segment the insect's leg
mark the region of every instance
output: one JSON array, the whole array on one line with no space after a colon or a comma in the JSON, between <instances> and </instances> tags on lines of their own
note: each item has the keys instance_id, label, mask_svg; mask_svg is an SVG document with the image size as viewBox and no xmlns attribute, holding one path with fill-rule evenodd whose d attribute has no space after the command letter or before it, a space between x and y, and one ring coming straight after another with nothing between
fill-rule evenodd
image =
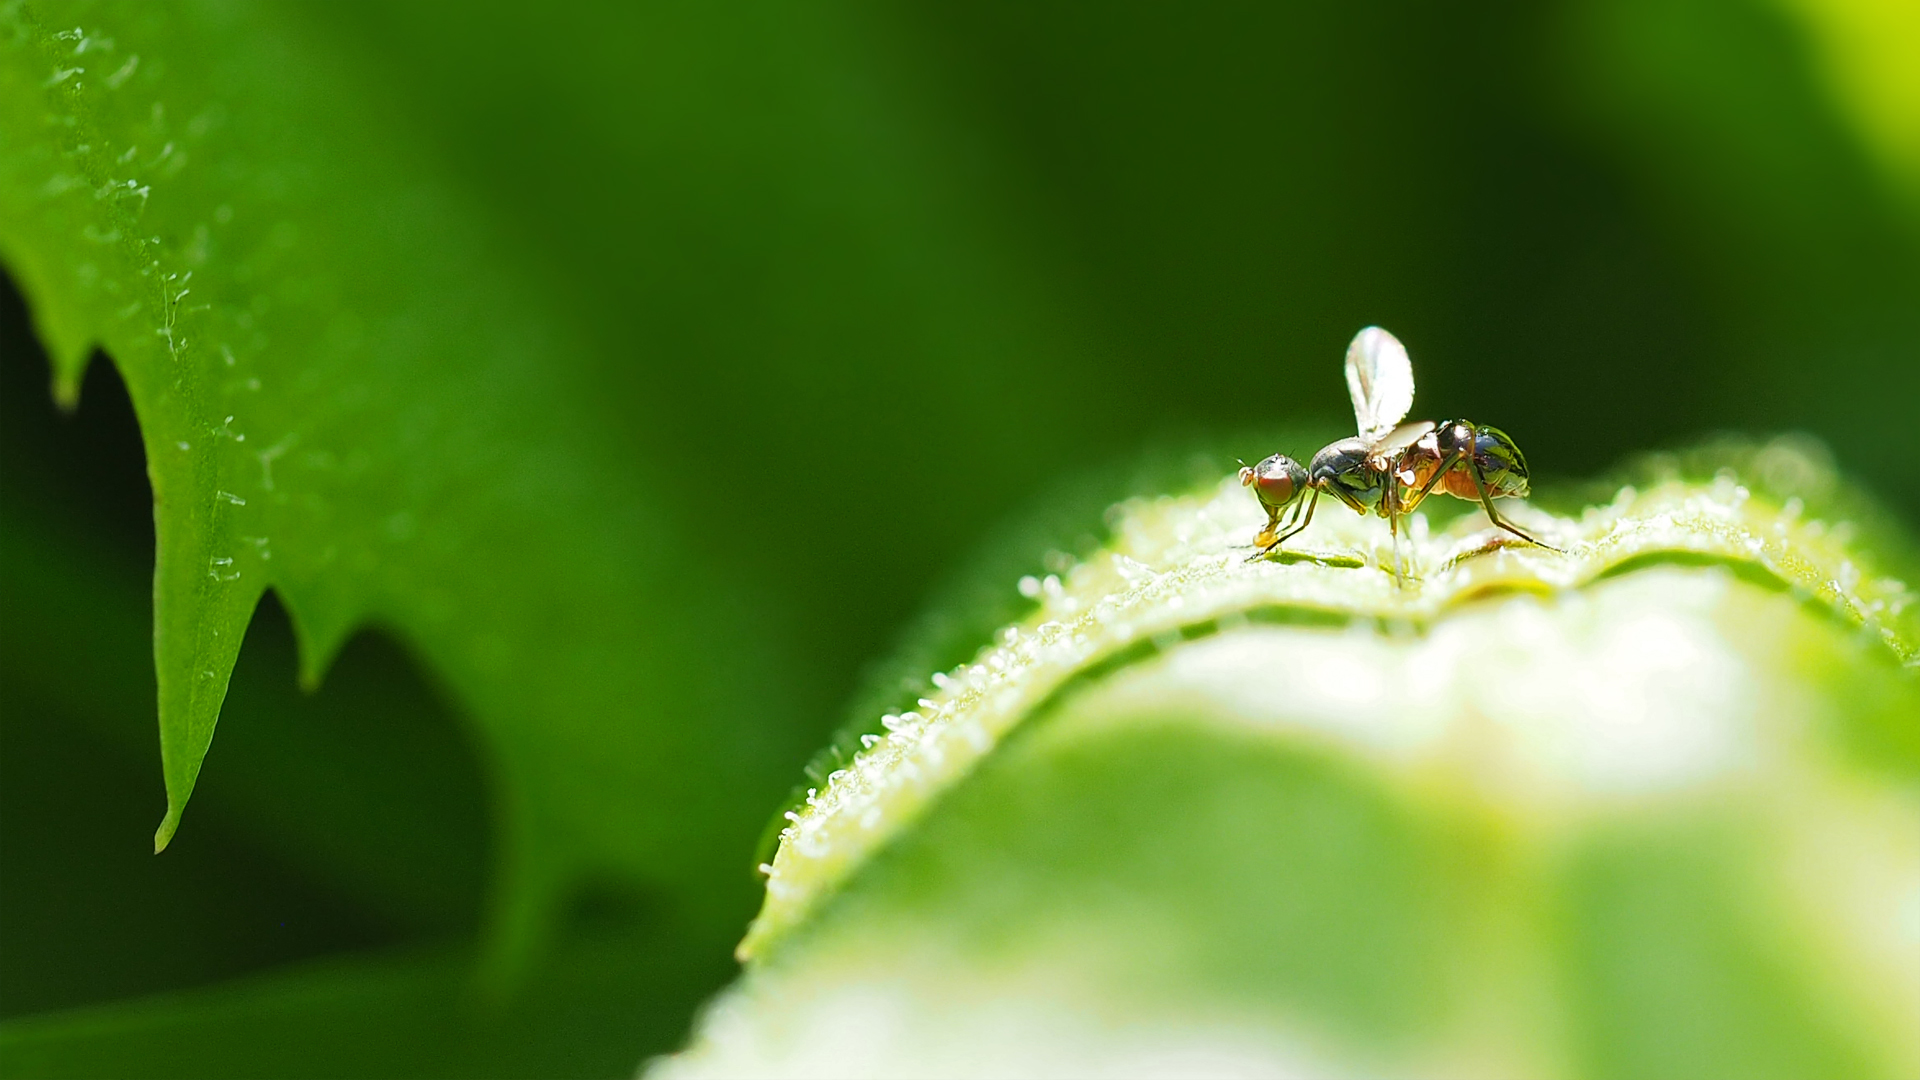
<instances>
[{"instance_id":1,"label":"insect's leg","mask_svg":"<svg viewBox=\"0 0 1920 1080\"><path fill-rule=\"evenodd\" d=\"M1389 516L1390 532L1392 540L1392 552L1394 564L1394 574L1396 587L1403 586L1406 580L1411 579L1414 566L1414 551L1411 545L1411 531L1409 534L1407 547L1403 549L1399 529L1399 525L1408 512L1403 509L1396 508ZM1398 493L1390 491L1390 495Z\"/></svg>"},{"instance_id":2,"label":"insect's leg","mask_svg":"<svg viewBox=\"0 0 1920 1080\"><path fill-rule=\"evenodd\" d=\"M1398 528L1400 517L1399 512L1390 512L1389 518L1393 566L1393 571L1396 587L1403 585L1408 574L1403 571L1402 552ZM1409 559L1407 570L1411 568ZM1389 495L1393 494L1390 490Z\"/></svg>"},{"instance_id":3,"label":"insect's leg","mask_svg":"<svg viewBox=\"0 0 1920 1080\"><path fill-rule=\"evenodd\" d=\"M1355 512L1363 517L1367 516L1372 512L1369 508L1361 503L1353 496L1335 484L1331 489L1333 495Z\"/></svg>"},{"instance_id":4,"label":"insect's leg","mask_svg":"<svg viewBox=\"0 0 1920 1080\"><path fill-rule=\"evenodd\" d=\"M1244 561L1251 562L1259 560L1280 546L1286 537L1293 534L1290 527L1283 533L1278 523L1279 511L1271 511L1274 521L1255 540L1256 551ZM1295 503L1286 508L1290 520L1298 517L1299 503Z\"/></svg>"},{"instance_id":5,"label":"insect's leg","mask_svg":"<svg viewBox=\"0 0 1920 1080\"><path fill-rule=\"evenodd\" d=\"M1415 550L1412 546L1412 533L1410 528L1403 565L1398 527L1402 520L1410 518L1412 511L1404 493L1407 489L1400 480L1396 470L1389 473L1389 495L1392 499L1390 525L1394 543L1394 553L1397 584L1402 577L1411 578L1414 567Z\"/></svg>"},{"instance_id":6,"label":"insect's leg","mask_svg":"<svg viewBox=\"0 0 1920 1080\"><path fill-rule=\"evenodd\" d=\"M1254 543L1256 547L1272 542L1272 538L1278 535L1282 513L1292 507L1283 507L1265 506L1268 516L1268 521L1256 536Z\"/></svg>"},{"instance_id":7,"label":"insect's leg","mask_svg":"<svg viewBox=\"0 0 1920 1080\"><path fill-rule=\"evenodd\" d=\"M1310 523L1320 493L1317 487L1305 502L1305 510L1294 525L1275 542L1276 546L1280 543L1303 531Z\"/></svg>"},{"instance_id":8,"label":"insect's leg","mask_svg":"<svg viewBox=\"0 0 1920 1080\"><path fill-rule=\"evenodd\" d=\"M1297 508L1297 503L1281 507L1265 507L1268 513L1268 522L1255 537L1252 544L1256 551L1245 560L1249 562L1259 559L1278 544L1283 526L1282 519L1283 515L1291 515Z\"/></svg>"},{"instance_id":9,"label":"insect's leg","mask_svg":"<svg viewBox=\"0 0 1920 1080\"><path fill-rule=\"evenodd\" d=\"M1394 577L1396 586L1400 585L1402 579L1399 541L1397 528L1398 522L1398 515L1390 512L1389 516L1390 532L1390 543L1392 563L1392 573Z\"/></svg>"},{"instance_id":10,"label":"insect's leg","mask_svg":"<svg viewBox=\"0 0 1920 1080\"><path fill-rule=\"evenodd\" d=\"M1401 507L1403 513L1410 514L1420 505L1438 483L1457 462L1460 456L1460 451L1454 451L1444 457L1429 478L1413 495L1409 496Z\"/></svg>"},{"instance_id":11,"label":"insect's leg","mask_svg":"<svg viewBox=\"0 0 1920 1080\"><path fill-rule=\"evenodd\" d=\"M1400 489L1397 474L1389 469L1382 498L1381 508L1389 522L1393 565L1392 570L1396 586L1402 585L1402 570L1398 526L1400 517L1399 502Z\"/></svg>"},{"instance_id":12,"label":"insect's leg","mask_svg":"<svg viewBox=\"0 0 1920 1080\"><path fill-rule=\"evenodd\" d=\"M1278 548L1286 540L1304 530L1310 522L1320 491L1316 488L1310 498L1305 501L1304 514L1295 513L1296 523L1289 526L1285 531L1248 558L1249 562L1262 558ZM1294 508L1298 509L1300 504L1296 503Z\"/></svg>"},{"instance_id":13,"label":"insect's leg","mask_svg":"<svg viewBox=\"0 0 1920 1080\"><path fill-rule=\"evenodd\" d=\"M1256 537L1254 543L1255 548L1265 549L1275 544L1285 528L1290 524L1292 519L1297 518L1300 506L1298 501L1279 507L1268 507L1269 519L1268 523Z\"/></svg>"},{"instance_id":14,"label":"insect's leg","mask_svg":"<svg viewBox=\"0 0 1920 1080\"><path fill-rule=\"evenodd\" d=\"M1549 550L1561 553L1561 549L1545 544L1502 518L1494 507L1486 481L1477 461L1469 458L1469 467L1476 484L1482 506L1495 526L1535 545Z\"/></svg>"}]
</instances>

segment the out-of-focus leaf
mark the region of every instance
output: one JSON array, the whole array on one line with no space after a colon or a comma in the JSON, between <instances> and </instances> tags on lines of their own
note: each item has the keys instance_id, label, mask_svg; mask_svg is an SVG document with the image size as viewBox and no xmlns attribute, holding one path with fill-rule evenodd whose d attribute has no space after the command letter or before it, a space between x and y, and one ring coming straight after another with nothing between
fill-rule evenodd
<instances>
[{"instance_id":1,"label":"out-of-focus leaf","mask_svg":"<svg viewBox=\"0 0 1920 1080\"><path fill-rule=\"evenodd\" d=\"M863 752L795 813L770 867L766 906L745 943L748 975L713 1007L693 1048L659 1076L946 1073L1096 1074L1137 1069L1477 1075L1909 1075L1920 1061L1920 947L1909 930L1920 873L1920 597L1892 571L1913 571L1912 544L1836 481L1809 447L1789 441L1668 456L1639 469L1643 482L1572 518L1516 507L1508 515L1565 553L1515 544L1471 514L1430 535L1419 520L1406 546L1421 579L1396 588L1382 524L1327 507L1286 560L1245 561L1261 514L1238 484L1127 504L1109 548L1040 583L1040 610L1002 632L914 711L885 718Z\"/></svg>"},{"instance_id":2,"label":"out-of-focus leaf","mask_svg":"<svg viewBox=\"0 0 1920 1080\"><path fill-rule=\"evenodd\" d=\"M1696 429L1792 427L1813 432L1833 447L1845 467L1870 480L1915 524L1920 522L1920 475L1887 465L1911 452L1907 407L1920 393L1920 260L1920 220L1830 94L1817 49L1783 5L1735 0L1579 2L1558 12L1554 48L1560 58L1551 114L1557 126L1579 133L1612 159L1646 215L1659 221L1672 258L1689 266L1706 288L1692 301L1699 339L1658 369L1628 377L1631 395L1653 400L1672 392L1664 373L1694 367L1690 354L1714 353L1705 393L1694 404ZM1578 427L1577 436L1604 445L1613 414ZM1620 370L1604 361L1591 369L1604 377ZM1641 405L1611 411L1632 416Z\"/></svg>"},{"instance_id":3,"label":"out-of-focus leaf","mask_svg":"<svg viewBox=\"0 0 1920 1080\"><path fill-rule=\"evenodd\" d=\"M686 1013L728 974L710 953L637 934L571 936L526 974L525 993L504 1005L477 994L471 977L475 958L464 950L415 953L331 962L199 990L0 1024L0 1074L21 1077L391 1077L622 1077L632 1075L635 1055L664 1049L684 1031Z\"/></svg>"},{"instance_id":4,"label":"out-of-focus leaf","mask_svg":"<svg viewBox=\"0 0 1920 1080\"><path fill-rule=\"evenodd\" d=\"M367 89L355 85L289 27L289 9L63 4L54 16L14 3L0 18L0 254L19 275L53 360L57 393L71 401L90 349L101 344L123 373L139 419L156 503L155 642L168 812L156 842L171 837L201 767L248 619L264 590L274 587L294 619L306 680L315 681L354 626L373 620L394 628L439 673L480 727L493 764L505 881L495 921L523 946L550 902L585 875L611 875L703 901L735 876L740 850L711 840L731 830L745 841L783 750L777 702L755 698L770 667L724 586L706 573L619 432L626 415L565 358L590 346L569 331L554 292L515 263ZM721 933L737 909L729 903L685 902L682 913ZM731 671L695 659L725 653Z\"/></svg>"},{"instance_id":5,"label":"out-of-focus leaf","mask_svg":"<svg viewBox=\"0 0 1920 1080\"><path fill-rule=\"evenodd\" d=\"M1898 182L1904 183L1915 198L1920 200L1920 68L1911 61L1920 50L1920 7L1897 0L1789 0L1783 6L1800 16L1820 56L1827 81L1868 144L1878 153Z\"/></svg>"}]
</instances>

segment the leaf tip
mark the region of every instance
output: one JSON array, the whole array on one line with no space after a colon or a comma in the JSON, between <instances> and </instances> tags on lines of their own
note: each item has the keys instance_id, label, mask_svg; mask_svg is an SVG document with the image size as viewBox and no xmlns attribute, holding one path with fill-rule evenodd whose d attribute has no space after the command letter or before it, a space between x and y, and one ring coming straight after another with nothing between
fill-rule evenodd
<instances>
[{"instance_id":1,"label":"leaf tip","mask_svg":"<svg viewBox=\"0 0 1920 1080\"><path fill-rule=\"evenodd\" d=\"M54 401L61 412L70 414L76 410L80 402L81 390L81 372L68 368L63 368L55 373L51 381L51 393Z\"/></svg>"},{"instance_id":2,"label":"leaf tip","mask_svg":"<svg viewBox=\"0 0 1920 1080\"><path fill-rule=\"evenodd\" d=\"M154 836L154 855L163 853L178 829L181 817L181 807L170 800L167 811Z\"/></svg>"},{"instance_id":3,"label":"leaf tip","mask_svg":"<svg viewBox=\"0 0 1920 1080\"><path fill-rule=\"evenodd\" d=\"M335 612L329 616L316 619L301 605L276 588L283 606L291 621L297 648L297 684L304 693L317 692L324 683L332 664L361 620L356 614Z\"/></svg>"}]
</instances>

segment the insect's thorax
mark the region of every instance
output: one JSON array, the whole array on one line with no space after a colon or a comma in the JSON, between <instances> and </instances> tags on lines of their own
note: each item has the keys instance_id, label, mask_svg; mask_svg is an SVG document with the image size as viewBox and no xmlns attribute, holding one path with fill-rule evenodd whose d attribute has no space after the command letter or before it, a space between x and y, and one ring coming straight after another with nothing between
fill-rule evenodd
<instances>
[{"instance_id":1,"label":"insect's thorax","mask_svg":"<svg viewBox=\"0 0 1920 1080\"><path fill-rule=\"evenodd\" d=\"M1357 436L1330 444L1314 456L1309 471L1313 484L1328 491L1362 512L1381 509L1381 501L1386 488L1387 474L1372 458L1370 442Z\"/></svg>"}]
</instances>

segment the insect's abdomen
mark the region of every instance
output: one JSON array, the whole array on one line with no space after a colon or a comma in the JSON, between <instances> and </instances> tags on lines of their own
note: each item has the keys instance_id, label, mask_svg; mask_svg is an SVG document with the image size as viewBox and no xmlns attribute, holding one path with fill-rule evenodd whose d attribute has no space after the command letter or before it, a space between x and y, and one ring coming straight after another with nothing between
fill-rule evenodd
<instances>
[{"instance_id":1,"label":"insect's abdomen","mask_svg":"<svg viewBox=\"0 0 1920 1080\"><path fill-rule=\"evenodd\" d=\"M1478 502L1480 497L1476 481L1464 466L1456 466L1445 475L1436 486L1436 490L1463 500ZM1497 496L1502 494L1489 477L1489 494Z\"/></svg>"},{"instance_id":2,"label":"insect's abdomen","mask_svg":"<svg viewBox=\"0 0 1920 1080\"><path fill-rule=\"evenodd\" d=\"M1492 497L1525 497L1529 492L1529 478L1524 458L1512 439L1497 429L1484 426L1477 436L1475 457ZM1462 498L1478 498L1471 477L1460 475L1465 482Z\"/></svg>"}]
</instances>

